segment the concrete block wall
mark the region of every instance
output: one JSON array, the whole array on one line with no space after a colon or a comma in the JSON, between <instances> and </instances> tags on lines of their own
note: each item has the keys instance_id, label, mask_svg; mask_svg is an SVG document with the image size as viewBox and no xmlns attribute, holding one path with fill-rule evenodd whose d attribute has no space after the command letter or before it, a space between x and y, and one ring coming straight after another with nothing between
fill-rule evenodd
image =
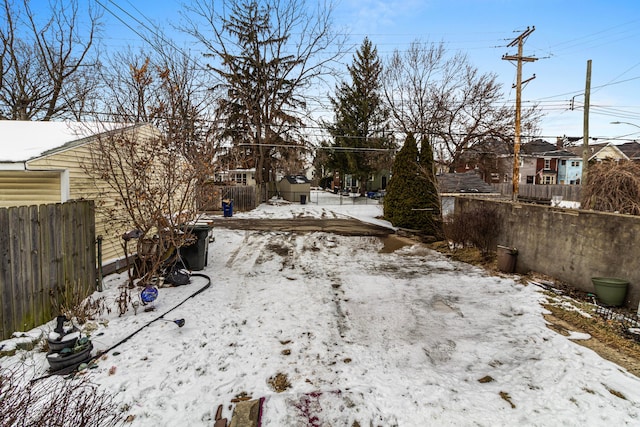
<instances>
[{"instance_id":1,"label":"concrete block wall","mask_svg":"<svg viewBox=\"0 0 640 427\"><path fill-rule=\"evenodd\" d=\"M600 276L621 278L630 281L625 306L636 309L640 300L640 229L640 217L636 216L581 210L558 208L542 205L525 204L476 198L458 197L455 202L455 211L462 211L479 207L484 205L498 208L502 226L498 232L496 244L518 248L516 271L522 273L533 271L548 275L570 284L576 288L588 292L595 292L590 278Z\"/></svg>"}]
</instances>

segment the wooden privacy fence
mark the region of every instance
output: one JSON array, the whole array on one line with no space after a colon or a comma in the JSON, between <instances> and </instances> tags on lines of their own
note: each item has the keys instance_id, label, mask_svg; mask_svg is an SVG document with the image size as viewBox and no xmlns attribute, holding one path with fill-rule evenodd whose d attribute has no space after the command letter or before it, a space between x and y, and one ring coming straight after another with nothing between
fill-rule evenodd
<instances>
[{"instance_id":1,"label":"wooden privacy fence","mask_svg":"<svg viewBox=\"0 0 640 427\"><path fill-rule=\"evenodd\" d=\"M216 185L212 183L206 183L200 187L199 204L200 211L222 211L222 200L228 199L233 200L233 211L249 211L253 209L257 206L256 197L256 188L252 186L231 185L229 186Z\"/></svg>"},{"instance_id":2,"label":"wooden privacy fence","mask_svg":"<svg viewBox=\"0 0 640 427\"><path fill-rule=\"evenodd\" d=\"M9 338L14 331L25 331L49 321L60 313L56 309L62 306L69 308L89 295L96 289L96 264L94 203L90 201L78 201L61 204L0 208L0 334L3 339Z\"/></svg>"},{"instance_id":3,"label":"wooden privacy fence","mask_svg":"<svg viewBox=\"0 0 640 427\"><path fill-rule=\"evenodd\" d=\"M541 184L537 185L531 184L520 184L518 188L518 195L520 198L541 200L551 200L553 196L561 196L563 201L580 201L580 197L581 185L547 185ZM512 183L500 183L491 185L503 195L512 195Z\"/></svg>"}]
</instances>

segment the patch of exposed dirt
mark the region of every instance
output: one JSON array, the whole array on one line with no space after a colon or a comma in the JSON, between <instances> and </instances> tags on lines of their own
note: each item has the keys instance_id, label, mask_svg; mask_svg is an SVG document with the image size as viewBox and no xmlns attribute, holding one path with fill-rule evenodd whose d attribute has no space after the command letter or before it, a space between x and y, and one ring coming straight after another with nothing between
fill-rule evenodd
<instances>
[{"instance_id":1,"label":"patch of exposed dirt","mask_svg":"<svg viewBox=\"0 0 640 427\"><path fill-rule=\"evenodd\" d=\"M338 219L299 217L284 219L280 218L274 219L238 218L213 217L211 221L214 227L234 229L277 231L303 233L310 232L325 232L348 236L386 236L390 234L394 234L394 231L388 228L374 224L364 222L354 219Z\"/></svg>"}]
</instances>

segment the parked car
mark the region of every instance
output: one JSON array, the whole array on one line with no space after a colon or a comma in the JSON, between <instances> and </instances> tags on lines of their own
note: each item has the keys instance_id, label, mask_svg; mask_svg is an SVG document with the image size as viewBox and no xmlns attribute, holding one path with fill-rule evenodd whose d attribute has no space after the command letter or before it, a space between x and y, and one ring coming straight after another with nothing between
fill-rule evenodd
<instances>
[{"instance_id":1,"label":"parked car","mask_svg":"<svg viewBox=\"0 0 640 427\"><path fill-rule=\"evenodd\" d=\"M379 191L375 191L367 192L366 196L369 198L378 200L383 198L385 193L385 190L381 190Z\"/></svg>"}]
</instances>

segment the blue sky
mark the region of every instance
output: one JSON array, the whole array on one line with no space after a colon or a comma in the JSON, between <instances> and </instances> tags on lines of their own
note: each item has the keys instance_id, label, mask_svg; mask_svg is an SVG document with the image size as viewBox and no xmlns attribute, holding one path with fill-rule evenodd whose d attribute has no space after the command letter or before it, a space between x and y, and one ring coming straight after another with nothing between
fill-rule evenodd
<instances>
[{"instance_id":1,"label":"blue sky","mask_svg":"<svg viewBox=\"0 0 640 427\"><path fill-rule=\"evenodd\" d=\"M443 42L451 52L466 52L472 64L484 72L496 73L510 100L515 99L515 91L511 88L516 78L516 65L501 59L504 54L516 54L516 49L505 46L529 25L536 28L524 45L524 55L538 57L538 61L523 65L523 79L537 75L523 90L523 105L538 101L546 114L541 127L541 135L551 142L555 136L582 136L584 95L587 60L592 59L590 136L601 139L618 138L640 138L640 2L633 0L416 0L338 0L334 16L336 25L349 34L355 49L367 35L376 46L382 57L396 49L405 50L412 40ZM133 27L139 27L132 16L142 21L149 19L168 28L177 22L181 1L122 0L102 2ZM140 43L138 36L109 13L105 13L106 22L104 40L107 47L119 48ZM629 122L637 126L623 124L613 125L612 121ZM121 9L126 10L131 16L127 16ZM573 99L574 110L570 108Z\"/></svg>"}]
</instances>

